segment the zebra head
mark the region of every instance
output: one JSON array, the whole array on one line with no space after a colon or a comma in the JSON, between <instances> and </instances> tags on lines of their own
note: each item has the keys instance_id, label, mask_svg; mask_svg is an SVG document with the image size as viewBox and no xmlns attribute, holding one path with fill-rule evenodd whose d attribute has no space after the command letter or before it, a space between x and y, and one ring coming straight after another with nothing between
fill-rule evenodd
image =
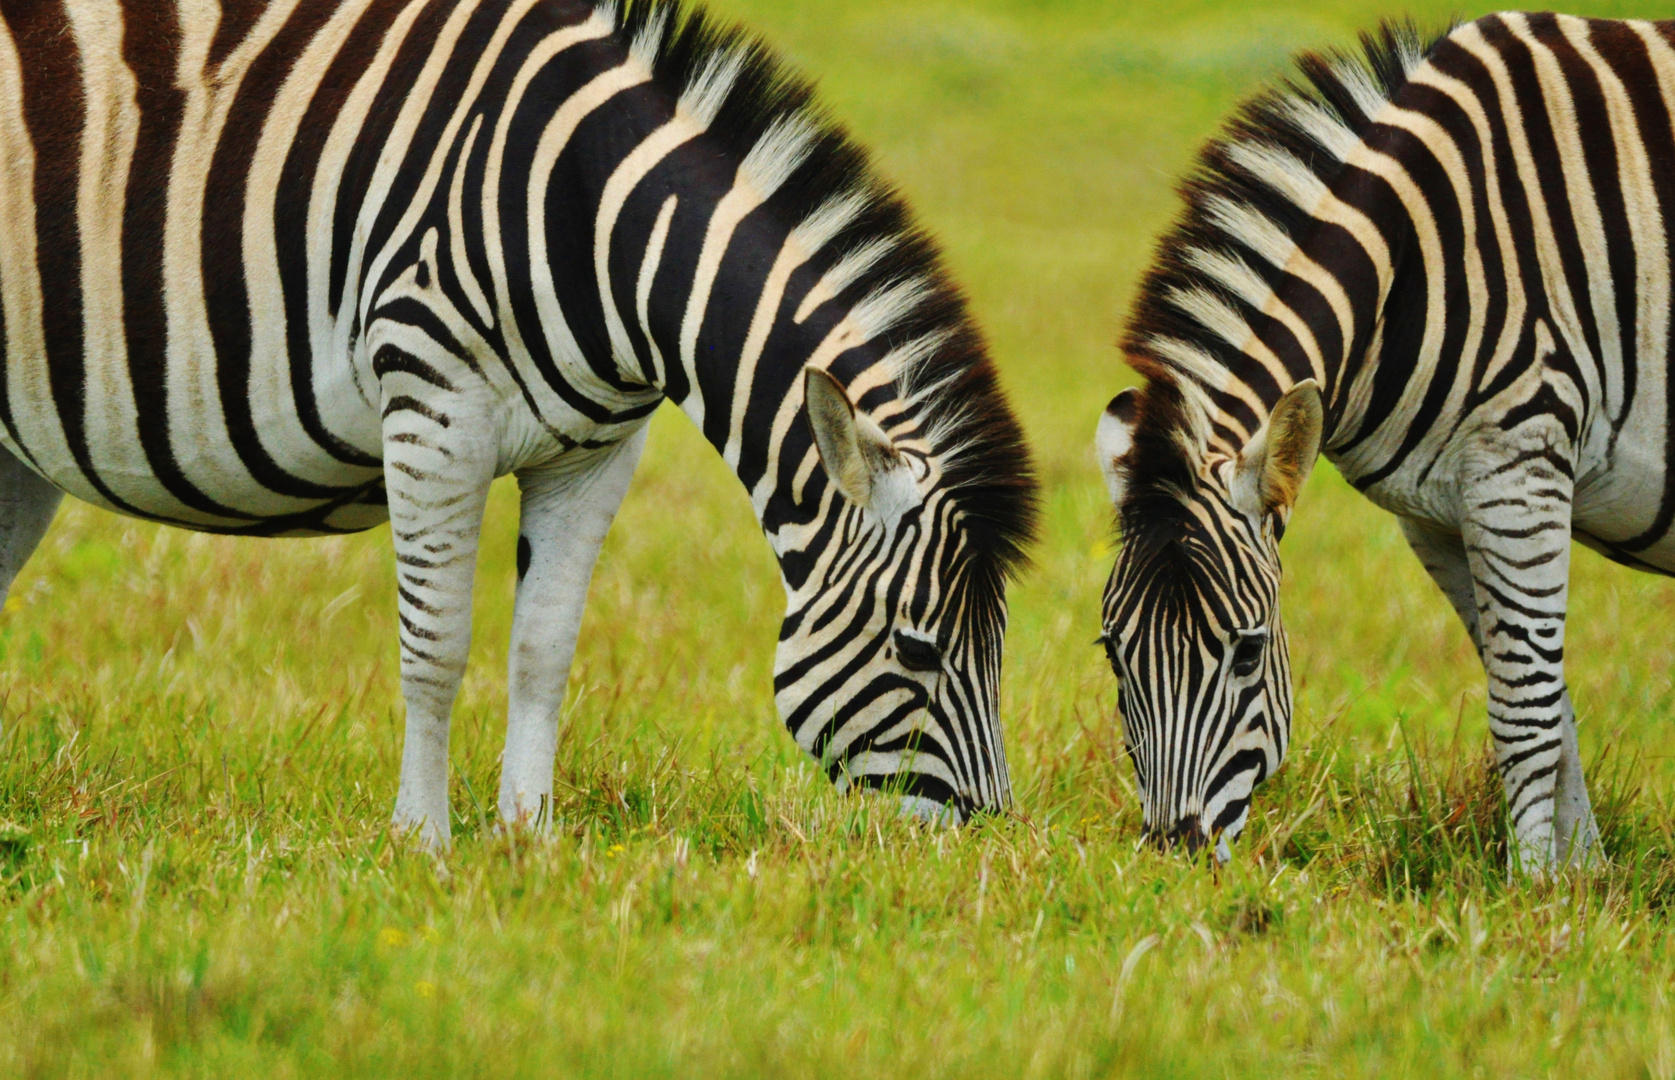
<instances>
[{"instance_id":1,"label":"zebra head","mask_svg":"<svg viewBox=\"0 0 1675 1080\"><path fill-rule=\"evenodd\" d=\"M1322 426L1321 396L1313 380L1297 385L1274 406L1267 421L1234 457L1209 451L1208 422L1189 391L1167 378L1154 378L1145 390L1127 390L1112 401L1098 427L1097 448L1124 540L1104 597L1102 642L1119 683L1119 706L1124 737L1142 796L1145 834L1161 845L1183 844L1193 852L1213 843L1220 862L1231 857L1227 844L1246 822L1253 789L1282 764L1291 733L1292 691L1287 642L1277 603L1281 573L1278 546L1292 507L1318 452Z\"/></svg>"},{"instance_id":2,"label":"zebra head","mask_svg":"<svg viewBox=\"0 0 1675 1080\"><path fill-rule=\"evenodd\" d=\"M838 789L876 788L899 795L905 813L955 824L977 810L1001 810L1010 803L1010 786L997 709L1005 615L1006 558L984 542L981 515L968 506L973 483L960 484L946 463L922 451L922 440L893 440L874 418L856 408L840 381L812 366L804 377L807 418L828 485L820 514L805 527L803 542L780 533L782 567L794 553L805 568L798 582L787 572L788 609L776 655L775 702L800 746L819 760ZM1028 480L1029 466L1019 450L1013 477L991 478L1007 487Z\"/></svg>"}]
</instances>

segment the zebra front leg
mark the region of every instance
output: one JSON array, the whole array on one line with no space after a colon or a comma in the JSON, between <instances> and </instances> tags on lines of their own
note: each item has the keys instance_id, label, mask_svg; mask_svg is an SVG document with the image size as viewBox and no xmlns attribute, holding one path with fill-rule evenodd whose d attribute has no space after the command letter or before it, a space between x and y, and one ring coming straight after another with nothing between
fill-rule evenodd
<instances>
[{"instance_id":1,"label":"zebra front leg","mask_svg":"<svg viewBox=\"0 0 1675 1080\"><path fill-rule=\"evenodd\" d=\"M645 445L645 427L624 441L600 452L574 452L542 467L518 472L522 501L518 557L519 574L509 662L509 713L498 806L503 826L549 826L554 765L559 735L559 717L594 566L604 540L627 491Z\"/></svg>"},{"instance_id":2,"label":"zebra front leg","mask_svg":"<svg viewBox=\"0 0 1675 1080\"><path fill-rule=\"evenodd\" d=\"M1566 690L1561 699L1560 737L1561 742L1554 811L1555 855L1573 866L1585 865L1592 856L1598 832L1582 770L1577 738L1575 716ZM1406 540L1462 620L1480 658L1486 657L1479 615L1477 589L1461 535L1430 523L1404 518L1401 522Z\"/></svg>"},{"instance_id":3,"label":"zebra front leg","mask_svg":"<svg viewBox=\"0 0 1675 1080\"><path fill-rule=\"evenodd\" d=\"M432 404L386 392L383 432L385 472L397 569L402 691L407 709L400 783L393 823L399 831L415 831L427 847L440 848L451 842L448 789L450 718L470 647L473 580L482 518L495 464L494 426L486 414L462 408L459 399Z\"/></svg>"},{"instance_id":4,"label":"zebra front leg","mask_svg":"<svg viewBox=\"0 0 1675 1080\"><path fill-rule=\"evenodd\" d=\"M1565 749L1566 704L1563 658L1570 555L1572 471L1568 456L1555 449L1559 439L1536 437L1518 442L1509 462L1486 468L1467 485L1462 538L1472 577L1488 686L1488 713L1513 831L1512 865L1541 874L1561 855L1556 840L1558 782Z\"/></svg>"}]
</instances>

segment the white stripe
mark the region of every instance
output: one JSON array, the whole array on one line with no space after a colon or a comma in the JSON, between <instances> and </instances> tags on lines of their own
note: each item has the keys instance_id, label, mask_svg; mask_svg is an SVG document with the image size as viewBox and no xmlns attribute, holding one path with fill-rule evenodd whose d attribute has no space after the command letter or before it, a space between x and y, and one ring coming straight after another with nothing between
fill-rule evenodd
<instances>
[{"instance_id":1,"label":"white stripe","mask_svg":"<svg viewBox=\"0 0 1675 1080\"><path fill-rule=\"evenodd\" d=\"M1636 264L1634 291L1637 318L1632 360L1626 356L1620 364L1632 363L1639 377L1634 400L1625 402L1622 369L1605 371L1608 408L1613 419L1627 411L1624 426L1632 430L1655 430L1668 422L1662 382L1667 370L1667 345L1670 321L1670 282L1667 235L1644 140L1623 82L1594 48L1584 20L1560 16L1559 24L1570 43L1597 74L1617 151L1618 178ZM1608 265L1599 270L1608 275Z\"/></svg>"},{"instance_id":2,"label":"white stripe","mask_svg":"<svg viewBox=\"0 0 1675 1080\"><path fill-rule=\"evenodd\" d=\"M1450 184L1461 220L1463 266L1442 267L1438 234L1438 264L1433 268L1426 242L1427 230L1438 229L1433 220L1419 226L1422 250L1426 252L1427 281L1432 273L1448 274L1454 283L1465 280L1465 303L1449 298L1449 282L1439 283L1433 309L1428 311L1424 350L1428 350L1434 336L1436 355L1422 350L1419 373L1413 376L1396 411L1411 418L1402 426L1404 436L1413 414L1432 389L1432 382L1452 366L1451 380L1442 415L1459 415L1471 391L1476 363L1484 344L1491 299L1482 250L1484 239L1476 213L1474 181L1476 169L1467 165L1464 155L1451 133L1427 115L1393 107L1385 114L1384 123L1408 132L1437 161ZM1454 432L1446 424L1433 424L1409 458L1416 464L1432 462ZM1441 343L1450 317L1466 316L1466 333L1458 353L1452 358L1441 357ZM1439 325L1432 336L1429 323L1434 319ZM1429 208L1430 199L1420 196ZM1484 149L1493 154L1492 144Z\"/></svg>"},{"instance_id":3,"label":"white stripe","mask_svg":"<svg viewBox=\"0 0 1675 1080\"><path fill-rule=\"evenodd\" d=\"M701 126L707 129L714 121L729 95L742 69L745 56L741 51L735 49L712 55L703 68L684 90L679 101L679 108L687 113Z\"/></svg>"},{"instance_id":4,"label":"white stripe","mask_svg":"<svg viewBox=\"0 0 1675 1080\"><path fill-rule=\"evenodd\" d=\"M1286 304L1278 299L1273 289L1242 259L1216 251L1193 248L1183 253L1185 261L1203 274L1227 288L1251 306L1280 322L1293 336L1309 359L1311 372L1322 385L1326 383L1324 362L1319 344L1311 327ZM1289 389L1291 380L1288 372L1280 385Z\"/></svg>"},{"instance_id":5,"label":"white stripe","mask_svg":"<svg viewBox=\"0 0 1675 1080\"><path fill-rule=\"evenodd\" d=\"M728 403L729 413L728 435L723 450L724 460L732 467L737 468L742 447L743 424L747 407L751 399L757 365L783 301L784 293L791 275L809 260L811 254L794 230L782 246L760 294L734 376L732 393Z\"/></svg>"},{"instance_id":6,"label":"white stripe","mask_svg":"<svg viewBox=\"0 0 1675 1080\"><path fill-rule=\"evenodd\" d=\"M1333 110L1313 99L1298 95L1285 97L1278 105L1278 111L1321 147L1341 162L1361 139L1353 129Z\"/></svg>"},{"instance_id":7,"label":"white stripe","mask_svg":"<svg viewBox=\"0 0 1675 1080\"><path fill-rule=\"evenodd\" d=\"M1482 99L1474 89L1454 78L1441 73L1432 65L1426 65L1412 76L1415 83L1432 87L1447 95L1470 118L1480 146L1484 170L1485 192L1502 266L1507 310L1495 348L1487 364L1479 385L1491 384L1515 353L1523 332L1528 303L1519 250L1508 220L1495 146L1495 124L1486 113Z\"/></svg>"},{"instance_id":8,"label":"white stripe","mask_svg":"<svg viewBox=\"0 0 1675 1080\"><path fill-rule=\"evenodd\" d=\"M1441 234L1428 199L1401 161L1363 145L1351 156L1350 165L1385 180L1400 201L1412 227L1423 266L1426 286L1425 326L1413 370L1407 374L1400 399L1371 435L1342 460L1352 473L1365 473L1394 453L1404 439L1420 403L1430 390L1442 359L1442 346L1446 328L1448 269L1444 262ZM1380 301L1377 309L1382 313L1384 297L1389 295L1385 275L1381 273ZM1369 357L1368 364L1380 362L1377 357Z\"/></svg>"},{"instance_id":9,"label":"white stripe","mask_svg":"<svg viewBox=\"0 0 1675 1080\"><path fill-rule=\"evenodd\" d=\"M845 255L826 272L804 298L794 316L794 323L802 324L821 306L834 299L901 244L899 238L894 236L882 236L874 239Z\"/></svg>"},{"instance_id":10,"label":"white stripe","mask_svg":"<svg viewBox=\"0 0 1675 1080\"><path fill-rule=\"evenodd\" d=\"M1586 281L1578 284L1588 295L1601 352L1593 365L1582 363L1584 372L1603 372L1605 386L1589 386L1590 397L1599 400L1597 391L1604 390L1604 403L1610 415L1617 416L1623 401L1622 371L1625 360L1616 302L1616 288L1607 256L1608 246L1593 179L1582 143L1569 79L1554 53L1532 33L1523 15L1506 15L1506 23L1530 50L1556 144L1571 216L1586 266ZM1585 339L1579 321L1560 329L1568 346L1578 361L1586 355Z\"/></svg>"},{"instance_id":11,"label":"white stripe","mask_svg":"<svg viewBox=\"0 0 1675 1080\"><path fill-rule=\"evenodd\" d=\"M670 194L664 202L654 225L641 266L636 288L636 314L651 355L653 380L659 386L663 385L666 376L663 355L650 326L649 309L650 296L661 261L674 214L678 206L678 196Z\"/></svg>"},{"instance_id":12,"label":"white stripe","mask_svg":"<svg viewBox=\"0 0 1675 1080\"><path fill-rule=\"evenodd\" d=\"M347 281L381 287L391 261L404 249L431 205L432 196L440 184L442 170L466 120L512 34L523 18L541 0L518 0L502 16L491 39L478 58L468 84L454 105L450 119L432 149L425 173L415 191L403 193L407 208L363 276L360 270L366 236L385 207L397 176L414 152L413 141L455 51L455 45L476 10L476 4L461 4L440 32L425 65L405 99L402 108L385 141L362 207L351 251ZM338 319L348 319L357 307L364 323L373 303L370 292L353 305L346 299Z\"/></svg>"},{"instance_id":13,"label":"white stripe","mask_svg":"<svg viewBox=\"0 0 1675 1080\"><path fill-rule=\"evenodd\" d=\"M495 318L489 301L470 264L466 242L463 206L464 180L475 144L482 127L483 114L478 114L473 119L457 158L449 195L450 262L455 275L480 321L491 329L495 326Z\"/></svg>"},{"instance_id":14,"label":"white stripe","mask_svg":"<svg viewBox=\"0 0 1675 1080\"><path fill-rule=\"evenodd\" d=\"M1286 198L1306 214L1311 214L1327 195L1327 186L1306 164L1284 149L1265 143L1240 140L1227 148L1228 158L1275 192Z\"/></svg>"},{"instance_id":15,"label":"white stripe","mask_svg":"<svg viewBox=\"0 0 1675 1080\"><path fill-rule=\"evenodd\" d=\"M122 59L122 19L120 10L107 4L78 0L65 8L79 54L86 114L82 132L77 205L81 260L84 385L84 437L93 469L119 500L166 514L197 516L164 491L154 476L139 440L136 408L126 348L122 266L122 236L127 188L137 137L139 119L135 80Z\"/></svg>"},{"instance_id":16,"label":"white stripe","mask_svg":"<svg viewBox=\"0 0 1675 1080\"><path fill-rule=\"evenodd\" d=\"M813 126L799 116L776 122L749 152L737 172L733 188L719 202L711 218L693 280L681 332L680 358L690 391L681 406L701 430L704 425L706 406L696 373L696 348L718 272L736 229L748 215L765 203L806 157L814 136Z\"/></svg>"},{"instance_id":17,"label":"white stripe","mask_svg":"<svg viewBox=\"0 0 1675 1080\"><path fill-rule=\"evenodd\" d=\"M765 511L768 502L779 488L780 453L791 426L805 403L803 379L796 379L776 412L767 437L768 457L765 470L751 492L752 503L759 520ZM838 323L805 362L805 366L826 370L834 359L843 353L866 343L868 339L860 335L852 319L846 317ZM818 459L818 455L811 446L800 463L792 489L795 498L801 500L802 488Z\"/></svg>"},{"instance_id":18,"label":"white stripe","mask_svg":"<svg viewBox=\"0 0 1675 1080\"><path fill-rule=\"evenodd\" d=\"M1288 390L1294 381L1285 366L1240 314L1206 289L1171 289L1166 298L1171 304L1247 357L1259 363L1282 390Z\"/></svg>"},{"instance_id":19,"label":"white stripe","mask_svg":"<svg viewBox=\"0 0 1675 1080\"><path fill-rule=\"evenodd\" d=\"M330 284L335 218L343 176L352 152L358 147L371 109L412 26L427 4L427 0L412 0L387 28L378 50L341 106L316 166L310 193L308 228L309 323L314 386L324 426L336 437L376 459L383 452L378 400L362 341L351 341L352 322L331 309ZM346 277L343 308L354 311L358 283ZM354 362L346 364L344 358L353 355Z\"/></svg>"},{"instance_id":20,"label":"white stripe","mask_svg":"<svg viewBox=\"0 0 1675 1080\"><path fill-rule=\"evenodd\" d=\"M667 123L646 137L617 167L604 186L596 215L594 243L594 270L604 318L618 368L633 378L639 378L632 345L612 288L609 266L615 228L627 200L645 177L674 151L702 133L705 129L677 107L676 115Z\"/></svg>"}]
</instances>

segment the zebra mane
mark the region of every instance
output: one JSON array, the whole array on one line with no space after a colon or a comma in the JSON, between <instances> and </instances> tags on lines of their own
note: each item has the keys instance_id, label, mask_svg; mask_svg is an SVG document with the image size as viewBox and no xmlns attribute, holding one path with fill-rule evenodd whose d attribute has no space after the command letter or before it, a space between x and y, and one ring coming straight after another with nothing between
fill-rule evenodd
<instances>
[{"instance_id":1,"label":"zebra mane","mask_svg":"<svg viewBox=\"0 0 1675 1080\"><path fill-rule=\"evenodd\" d=\"M1179 191L1186 207L1159 243L1151 268L1142 281L1121 345L1131 367L1146 378L1128 474L1133 478L1124 526L1142 524L1141 505L1148 516L1190 491L1209 432L1209 417L1222 408L1253 433L1268 418L1225 390L1243 385L1259 400L1273 403L1289 388L1242 348L1255 336L1250 318L1266 304L1280 275L1314 222L1313 212L1380 110L1394 97L1443 35L1422 36L1410 22L1389 22L1362 36L1357 50L1304 53L1295 59L1296 75L1248 100L1202 151ZM1169 494L1163 502L1147 496Z\"/></svg>"},{"instance_id":2,"label":"zebra mane","mask_svg":"<svg viewBox=\"0 0 1675 1080\"><path fill-rule=\"evenodd\" d=\"M914 219L904 199L873 167L869 155L817 102L812 83L789 68L761 39L737 26L721 23L700 5L683 0L603 0L596 9L652 70L654 79L690 111L706 115L708 141L737 159L786 211L807 243L821 250L830 267L797 313L798 321L825 299L852 298L851 318L888 347L883 363L891 379L881 386L870 380L858 403L898 437L915 428L962 513L976 551L987 555L998 581L1022 567L1036 525L1036 481L1026 445L962 293L947 275L939 248ZM833 372L848 383L859 372L840 370Z\"/></svg>"}]
</instances>

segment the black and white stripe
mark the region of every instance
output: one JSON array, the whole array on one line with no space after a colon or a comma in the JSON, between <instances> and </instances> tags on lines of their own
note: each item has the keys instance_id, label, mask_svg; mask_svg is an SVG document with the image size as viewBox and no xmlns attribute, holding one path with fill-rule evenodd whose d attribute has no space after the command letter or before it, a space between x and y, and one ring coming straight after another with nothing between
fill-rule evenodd
<instances>
[{"instance_id":1,"label":"black and white stripe","mask_svg":"<svg viewBox=\"0 0 1675 1080\"><path fill-rule=\"evenodd\" d=\"M1232 621L1282 642L1272 596L1278 550L1262 534L1289 509L1228 488L1271 440L1283 402L1321 401L1320 447L1361 492L1399 516L1410 543L1464 619L1487 667L1490 722L1523 865L1581 858L1596 838L1562 668L1571 536L1625 564L1675 573L1675 458L1670 393L1672 226L1675 208L1675 25L1507 13L1463 25L1430 44L1397 27L1365 40L1362 56L1304 56L1299 81L1253 101L1207 150L1184 192L1189 206L1145 282L1125 349L1151 383L1139 397L1115 403L1102 435L1128 542L1137 549L1221 527L1238 536L1207 565L1178 563L1181 604L1138 603L1140 564L1124 553L1108 593L1107 632L1147 670L1195 639L1157 630L1165 617L1221 626L1201 597L1214 588L1240 589L1262 598ZM1271 662L1260 721L1238 717L1228 697L1200 693L1206 674L1164 685L1125 681L1123 707L1138 716L1178 716L1142 733L1190 760L1188 791L1148 796L1148 819L1167 832L1200 806L1248 802L1248 786L1279 763L1289 726L1288 688ZM1205 733L1230 730L1263 746L1267 768L1236 774L1234 800L1222 799L1223 749ZM1203 825L1236 826L1230 809Z\"/></svg>"},{"instance_id":2,"label":"black and white stripe","mask_svg":"<svg viewBox=\"0 0 1675 1080\"><path fill-rule=\"evenodd\" d=\"M1034 486L1021 438L964 304L900 201L763 46L669 0L595 6L579 0L231 0L218 4L93 0L0 0L0 312L4 316L0 561L7 586L49 521L60 490L125 513L201 530L262 535L336 533L391 520L398 564L403 688L409 713L397 822L446 841L448 718L467 655L474 557L489 481L514 472L523 496L508 735L499 808L507 821L542 819L550 792L557 719L593 563L638 461L648 417L666 397L681 406L738 473L780 561L790 603L777 657L776 698L797 739L843 784L896 787L918 807L1003 807L1010 795L996 712L1006 578L1032 525Z\"/></svg>"}]
</instances>

